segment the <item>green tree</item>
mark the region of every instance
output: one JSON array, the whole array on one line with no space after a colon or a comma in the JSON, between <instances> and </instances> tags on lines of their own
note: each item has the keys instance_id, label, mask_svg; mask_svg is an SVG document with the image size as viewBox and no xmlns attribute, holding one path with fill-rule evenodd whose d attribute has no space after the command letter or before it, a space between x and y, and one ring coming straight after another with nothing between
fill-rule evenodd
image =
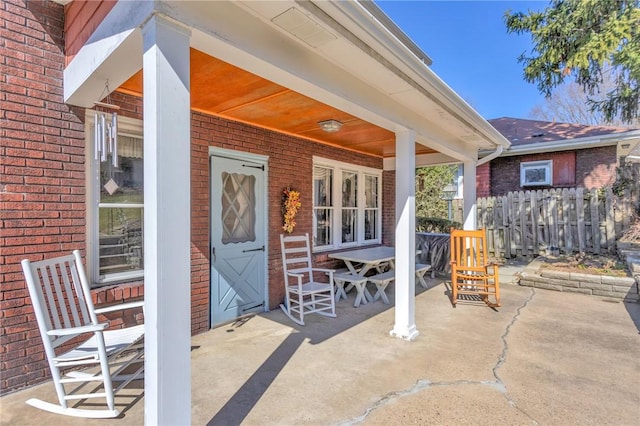
<instances>
[{"instance_id":1,"label":"green tree","mask_svg":"<svg viewBox=\"0 0 640 426\"><path fill-rule=\"evenodd\" d=\"M589 96L589 105L593 110L600 111L609 123L618 117L624 122L630 122L639 117L640 108L640 0L552 0L545 11L505 12L505 21L508 33L531 33L534 46L530 54L523 53L517 60L524 65L524 79L529 82L536 83L539 91L549 97L554 89L568 78L573 78ZM616 85L603 96L599 98L603 76L609 72Z\"/></svg>"},{"instance_id":2,"label":"green tree","mask_svg":"<svg viewBox=\"0 0 640 426\"><path fill-rule=\"evenodd\" d=\"M451 183L456 175L458 167L457 165L442 165L438 166L421 167L416 169L416 216L428 218L448 218L448 206L447 202L441 198L443 188L447 185Z\"/></svg>"}]
</instances>

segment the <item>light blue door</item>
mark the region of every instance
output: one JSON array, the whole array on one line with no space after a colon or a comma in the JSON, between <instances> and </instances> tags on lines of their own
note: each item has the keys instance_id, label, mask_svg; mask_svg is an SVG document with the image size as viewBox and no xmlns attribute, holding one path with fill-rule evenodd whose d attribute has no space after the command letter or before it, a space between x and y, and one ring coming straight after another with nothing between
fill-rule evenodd
<instances>
[{"instance_id":1,"label":"light blue door","mask_svg":"<svg viewBox=\"0 0 640 426\"><path fill-rule=\"evenodd\" d=\"M266 192L264 164L236 159L213 156L211 160L211 186L212 190L211 207L211 320L212 326L228 322L246 314L265 311L266 285L265 281L266 249L265 244L266 240L265 211Z\"/></svg>"}]
</instances>

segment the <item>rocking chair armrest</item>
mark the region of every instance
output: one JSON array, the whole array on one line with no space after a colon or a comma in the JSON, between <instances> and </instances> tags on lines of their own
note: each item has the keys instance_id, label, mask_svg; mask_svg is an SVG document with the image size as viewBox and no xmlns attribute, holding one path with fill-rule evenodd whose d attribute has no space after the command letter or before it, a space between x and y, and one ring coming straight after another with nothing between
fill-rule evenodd
<instances>
[{"instance_id":1,"label":"rocking chair armrest","mask_svg":"<svg viewBox=\"0 0 640 426\"><path fill-rule=\"evenodd\" d=\"M298 278L300 278L304 277L304 274L302 273L287 272L287 275L290 276Z\"/></svg>"},{"instance_id":2,"label":"rocking chair armrest","mask_svg":"<svg viewBox=\"0 0 640 426\"><path fill-rule=\"evenodd\" d=\"M47 335L52 336L59 336L78 335L91 332L102 331L107 328L108 324L106 323L101 323L96 325L91 325L76 327L60 329L51 330L47 331Z\"/></svg>"},{"instance_id":3,"label":"rocking chair armrest","mask_svg":"<svg viewBox=\"0 0 640 426\"><path fill-rule=\"evenodd\" d=\"M136 302L131 302L114 305L109 306L95 309L95 314L101 314L109 312L118 311L122 310L135 308L144 307L144 301L138 301Z\"/></svg>"}]
</instances>

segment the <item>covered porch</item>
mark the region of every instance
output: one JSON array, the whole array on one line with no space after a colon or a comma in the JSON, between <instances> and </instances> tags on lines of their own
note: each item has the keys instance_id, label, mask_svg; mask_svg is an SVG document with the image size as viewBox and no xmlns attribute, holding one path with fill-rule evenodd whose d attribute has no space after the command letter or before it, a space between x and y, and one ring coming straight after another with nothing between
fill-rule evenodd
<instances>
[{"instance_id":1,"label":"covered porch","mask_svg":"<svg viewBox=\"0 0 640 426\"><path fill-rule=\"evenodd\" d=\"M595 297L508 285L502 286L504 303L499 313L485 307L483 303L451 308L445 283L431 279L429 290L420 290L416 298L417 324L422 336L411 344L385 336L394 321L393 309L379 302L354 309L348 301L339 302L337 319L310 316L306 327L294 327L280 310L259 314L191 338L191 425L366 424L576 424L599 423L633 424L637 419L638 381L637 336L640 319L640 304L606 303ZM136 425L144 423L144 397L139 383L124 390L116 400L122 418L94 420L59 416L23 404L32 397L55 401L53 383L48 382L1 398L1 424ZM595 323L584 318L599 318Z\"/></svg>"},{"instance_id":2,"label":"covered porch","mask_svg":"<svg viewBox=\"0 0 640 426\"><path fill-rule=\"evenodd\" d=\"M416 323L414 291L415 236L414 174L417 165L463 162L465 182L474 183L478 150L496 150L509 143L428 68L429 59L369 2L144 2L118 2L105 8L90 37L78 44L65 70L65 102L90 109L107 81L120 92L142 98L144 134L144 247L144 282L146 335L145 424L190 422L190 336L193 325L193 275L194 255L207 271L210 252L206 237L194 242L194 171L192 113L218 117L375 158L381 168L393 178L392 200L385 200L396 216L384 242L396 245L396 275L394 320L384 333L413 341L420 331ZM279 256L277 245L268 243L280 232L280 221L268 220L265 266L275 279L266 283L270 292L279 286L273 263ZM465 187L465 227L475 227L475 183ZM317 126L323 120L336 120L343 124L339 132L326 133ZM69 38L80 37L82 31L69 31ZM308 164L301 172L312 175Z\"/></svg>"}]
</instances>

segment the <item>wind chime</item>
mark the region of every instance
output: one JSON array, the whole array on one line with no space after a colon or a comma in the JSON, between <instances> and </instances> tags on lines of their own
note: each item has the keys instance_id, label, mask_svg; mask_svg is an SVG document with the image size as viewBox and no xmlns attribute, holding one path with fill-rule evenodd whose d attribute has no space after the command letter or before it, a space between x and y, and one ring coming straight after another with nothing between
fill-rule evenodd
<instances>
[{"instance_id":1,"label":"wind chime","mask_svg":"<svg viewBox=\"0 0 640 426\"><path fill-rule=\"evenodd\" d=\"M101 163L108 161L111 155L110 180L103 186L111 196L119 188L113 177L113 169L118 167L118 126L117 111L121 108L111 103L109 84L107 80L103 91L99 97L107 102L98 101L94 102L95 109L94 122L94 144L95 160ZM106 91L106 98L104 97Z\"/></svg>"},{"instance_id":2,"label":"wind chime","mask_svg":"<svg viewBox=\"0 0 640 426\"><path fill-rule=\"evenodd\" d=\"M104 162L108 161L108 157L110 154L113 167L118 168L118 141L117 136L118 130L117 111L121 108L111 103L108 79L105 83L105 87L99 99L104 99L103 97L106 91L106 102L98 101L94 102L95 109L94 124L94 137L95 159Z\"/></svg>"}]
</instances>

